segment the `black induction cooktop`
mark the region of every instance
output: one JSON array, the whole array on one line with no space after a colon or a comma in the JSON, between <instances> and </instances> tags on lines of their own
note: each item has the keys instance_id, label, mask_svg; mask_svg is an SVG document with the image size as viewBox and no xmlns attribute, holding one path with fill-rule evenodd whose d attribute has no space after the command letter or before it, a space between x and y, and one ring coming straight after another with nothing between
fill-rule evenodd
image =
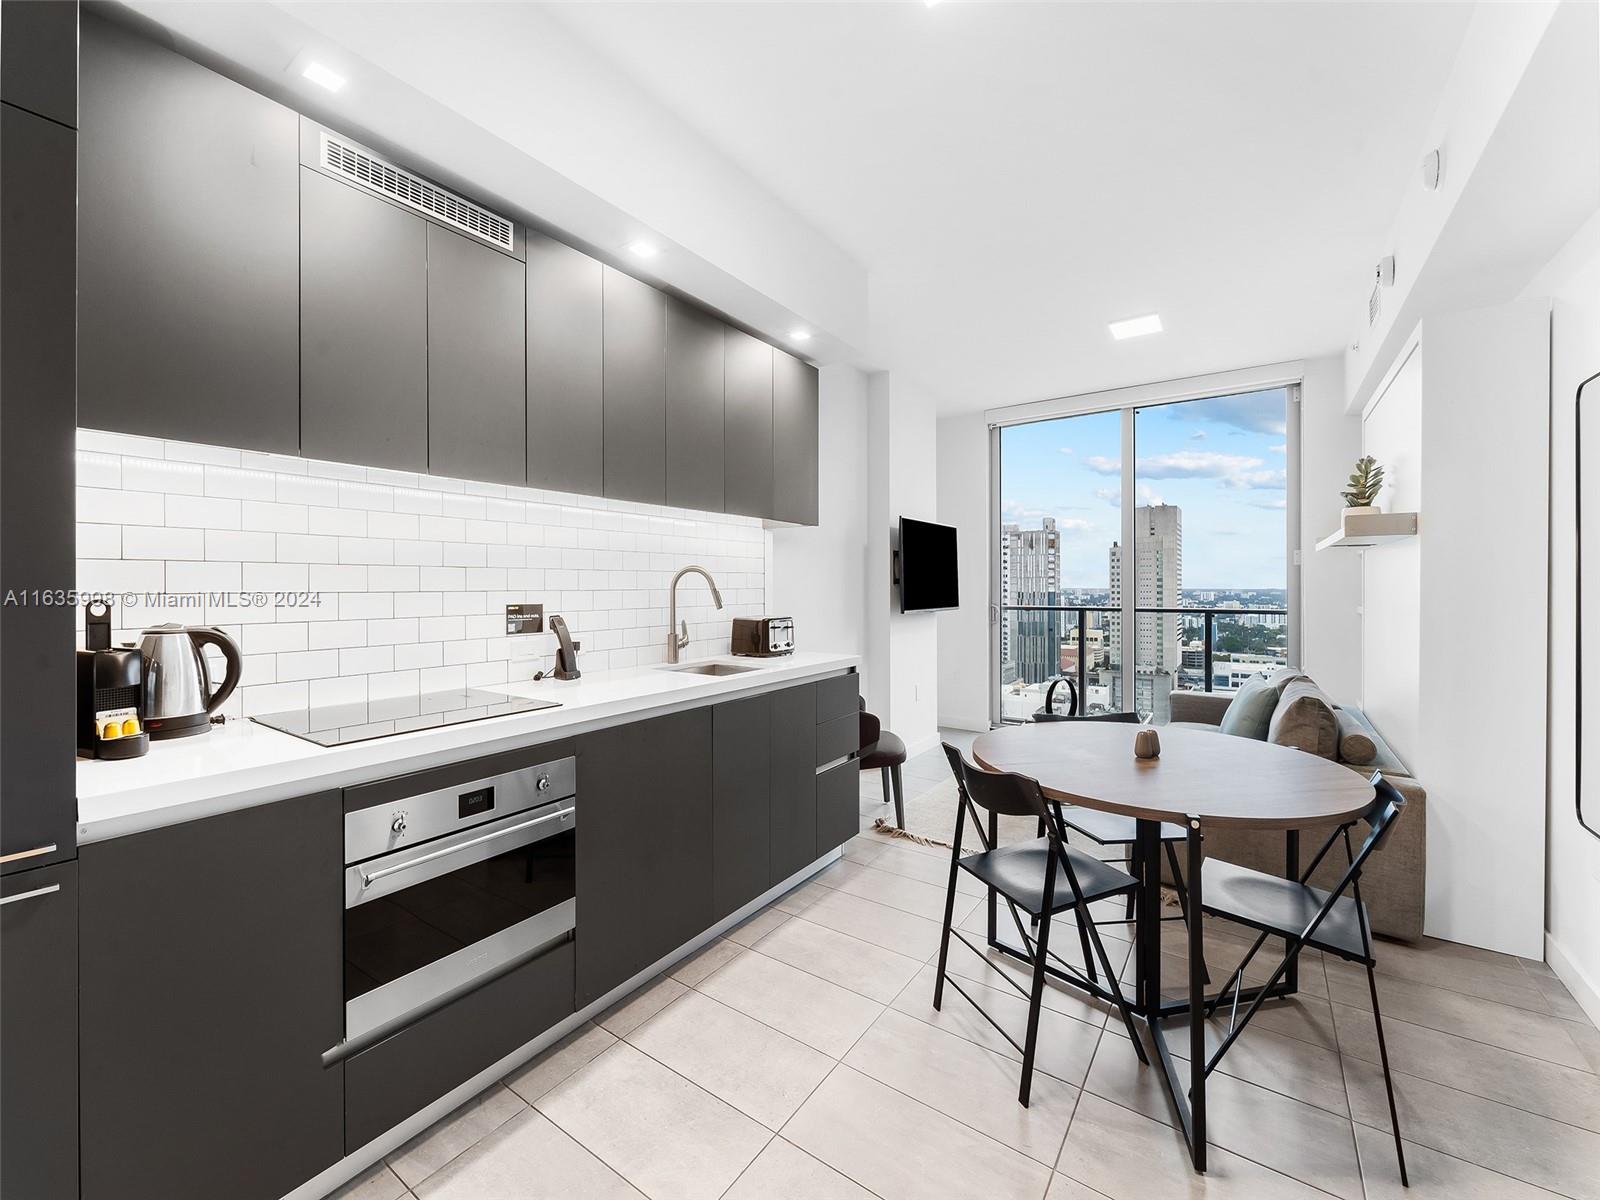
<instances>
[{"instance_id":1,"label":"black induction cooktop","mask_svg":"<svg viewBox=\"0 0 1600 1200\"><path fill-rule=\"evenodd\" d=\"M479 689L464 689L299 709L251 717L256 723L329 747L490 718L559 707L559 702L510 696Z\"/></svg>"}]
</instances>

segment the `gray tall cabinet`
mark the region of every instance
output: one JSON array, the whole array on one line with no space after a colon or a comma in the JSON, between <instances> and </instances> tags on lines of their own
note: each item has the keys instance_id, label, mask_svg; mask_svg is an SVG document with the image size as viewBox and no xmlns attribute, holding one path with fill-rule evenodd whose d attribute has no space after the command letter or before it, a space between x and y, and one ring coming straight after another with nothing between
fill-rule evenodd
<instances>
[{"instance_id":1,"label":"gray tall cabinet","mask_svg":"<svg viewBox=\"0 0 1600 1200\"><path fill-rule=\"evenodd\" d=\"M604 493L606 497L660 504L666 502L666 296L657 289L608 266L603 273L603 341Z\"/></svg>"},{"instance_id":2,"label":"gray tall cabinet","mask_svg":"<svg viewBox=\"0 0 1600 1200\"><path fill-rule=\"evenodd\" d=\"M73 586L74 552L75 302L78 12L76 3L8 2L0 7L0 417L0 594L9 594L0 612L0 1007L0 1124L6 1140L0 1159L0 1195L43 1200L74 1200L78 1182L77 937L77 864L75 860L73 611L50 594Z\"/></svg>"},{"instance_id":3,"label":"gray tall cabinet","mask_svg":"<svg viewBox=\"0 0 1600 1200\"><path fill-rule=\"evenodd\" d=\"M594 496L602 493L604 470L602 263L562 243L531 231L527 237L526 294L527 466L530 486Z\"/></svg>"}]
</instances>

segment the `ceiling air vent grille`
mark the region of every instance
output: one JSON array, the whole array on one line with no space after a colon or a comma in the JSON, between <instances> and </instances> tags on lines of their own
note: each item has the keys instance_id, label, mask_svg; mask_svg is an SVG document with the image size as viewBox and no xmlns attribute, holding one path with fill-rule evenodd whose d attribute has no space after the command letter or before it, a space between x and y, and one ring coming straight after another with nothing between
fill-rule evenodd
<instances>
[{"instance_id":1,"label":"ceiling air vent grille","mask_svg":"<svg viewBox=\"0 0 1600 1200\"><path fill-rule=\"evenodd\" d=\"M510 221L464 200L410 173L397 168L340 139L324 133L321 140L323 166L327 170L506 250L514 249L513 227Z\"/></svg>"}]
</instances>

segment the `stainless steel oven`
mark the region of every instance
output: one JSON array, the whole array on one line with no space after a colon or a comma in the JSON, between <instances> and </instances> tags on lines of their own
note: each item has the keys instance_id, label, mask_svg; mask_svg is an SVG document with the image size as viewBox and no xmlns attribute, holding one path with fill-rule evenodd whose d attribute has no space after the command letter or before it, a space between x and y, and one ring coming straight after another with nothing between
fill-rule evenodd
<instances>
[{"instance_id":1,"label":"stainless steel oven","mask_svg":"<svg viewBox=\"0 0 1600 1200\"><path fill-rule=\"evenodd\" d=\"M346 812L345 822L344 980L347 1042L373 1040L568 936L575 927L576 759L569 757Z\"/></svg>"}]
</instances>

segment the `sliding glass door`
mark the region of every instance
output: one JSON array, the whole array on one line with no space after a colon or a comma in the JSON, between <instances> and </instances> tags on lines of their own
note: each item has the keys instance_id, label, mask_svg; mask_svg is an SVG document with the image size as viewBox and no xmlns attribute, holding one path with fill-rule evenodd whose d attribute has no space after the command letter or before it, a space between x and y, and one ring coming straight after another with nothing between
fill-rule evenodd
<instances>
[{"instance_id":1,"label":"sliding glass door","mask_svg":"<svg viewBox=\"0 0 1600 1200\"><path fill-rule=\"evenodd\" d=\"M1003 721L1026 720L1042 706L1054 682L1058 708L1065 709L1069 680L1086 714L1131 711L1165 722L1174 690L1233 691L1251 676L1289 663L1291 654L1292 528L1289 524L1294 400L1290 387L1101 410L1000 427L998 451L996 716Z\"/></svg>"}]
</instances>

